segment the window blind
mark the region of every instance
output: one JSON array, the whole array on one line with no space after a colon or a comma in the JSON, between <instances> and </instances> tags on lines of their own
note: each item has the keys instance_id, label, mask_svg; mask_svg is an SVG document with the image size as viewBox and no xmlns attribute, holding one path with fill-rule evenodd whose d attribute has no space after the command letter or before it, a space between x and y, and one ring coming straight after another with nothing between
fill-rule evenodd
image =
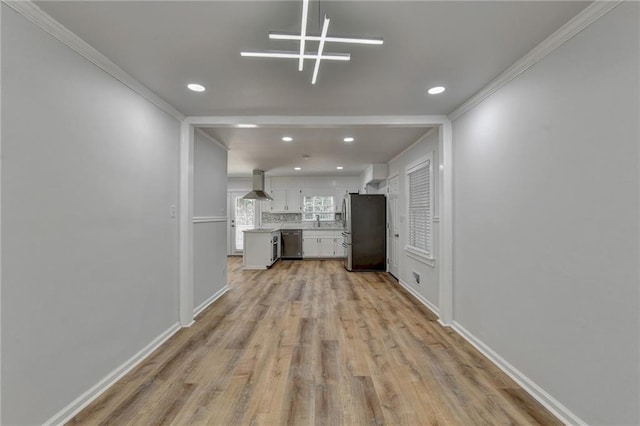
<instances>
[{"instance_id":1,"label":"window blind","mask_svg":"<svg viewBox=\"0 0 640 426\"><path fill-rule=\"evenodd\" d=\"M412 169L408 174L409 197L408 216L408 245L425 252L429 256L431 256L432 239L432 196L431 191L432 161L429 159Z\"/></svg>"}]
</instances>

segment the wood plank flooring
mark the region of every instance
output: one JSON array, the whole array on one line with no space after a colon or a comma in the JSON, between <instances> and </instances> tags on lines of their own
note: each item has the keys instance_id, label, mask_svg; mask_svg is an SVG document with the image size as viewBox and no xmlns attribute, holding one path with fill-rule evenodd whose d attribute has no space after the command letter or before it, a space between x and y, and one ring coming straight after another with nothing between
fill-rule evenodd
<instances>
[{"instance_id":1,"label":"wood plank flooring","mask_svg":"<svg viewBox=\"0 0 640 426\"><path fill-rule=\"evenodd\" d=\"M555 425L561 423L496 367L452 330L439 326L433 314L417 302L386 273L347 273L338 260L280 261L267 271L242 271L240 258L229 258L229 292L202 313L191 328L181 330L159 349L74 418L69 424L158 425L462 425Z\"/></svg>"}]
</instances>

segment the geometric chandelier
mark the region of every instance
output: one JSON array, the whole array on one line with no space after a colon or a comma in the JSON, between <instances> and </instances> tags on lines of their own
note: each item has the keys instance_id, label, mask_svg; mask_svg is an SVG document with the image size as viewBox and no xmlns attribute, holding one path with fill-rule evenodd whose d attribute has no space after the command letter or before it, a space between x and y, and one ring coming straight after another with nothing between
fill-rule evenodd
<instances>
[{"instance_id":1,"label":"geometric chandelier","mask_svg":"<svg viewBox=\"0 0 640 426\"><path fill-rule=\"evenodd\" d=\"M378 37L368 38L359 37L355 36L341 37L327 35L330 19L325 15L321 35L308 35L306 32L308 9L308 0L303 0L303 3L300 34L292 33L275 32L271 31L269 34L269 39L282 40L294 40L299 41L299 51L247 51L241 52L241 56L246 57L278 58L285 59L298 59L298 71L303 71L304 59L313 59L315 62L312 80L312 84L316 83L321 60L330 61L350 61L350 54L340 53L324 53L324 47L325 43L343 43L360 44L379 45L383 44L383 38ZM319 41L317 52L309 52L305 51L305 41Z\"/></svg>"}]
</instances>

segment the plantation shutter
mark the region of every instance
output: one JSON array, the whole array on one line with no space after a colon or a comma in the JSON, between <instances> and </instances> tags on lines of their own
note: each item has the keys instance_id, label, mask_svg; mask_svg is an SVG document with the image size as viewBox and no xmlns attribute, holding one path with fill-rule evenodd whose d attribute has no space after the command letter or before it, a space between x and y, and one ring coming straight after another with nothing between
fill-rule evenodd
<instances>
[{"instance_id":1,"label":"plantation shutter","mask_svg":"<svg viewBox=\"0 0 640 426\"><path fill-rule=\"evenodd\" d=\"M416 167L408 173L409 193L409 206L408 213L409 227L408 234L408 245L425 252L429 256L431 256L432 239L432 222L431 167L432 167L430 158Z\"/></svg>"}]
</instances>

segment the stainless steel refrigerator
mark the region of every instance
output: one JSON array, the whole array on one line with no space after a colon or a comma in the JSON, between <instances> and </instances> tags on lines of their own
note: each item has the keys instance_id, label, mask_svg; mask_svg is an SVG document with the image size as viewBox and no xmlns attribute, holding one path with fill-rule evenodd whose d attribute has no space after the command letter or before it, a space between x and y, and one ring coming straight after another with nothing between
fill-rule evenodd
<instances>
[{"instance_id":1,"label":"stainless steel refrigerator","mask_svg":"<svg viewBox=\"0 0 640 426\"><path fill-rule=\"evenodd\" d=\"M386 271L386 195L369 195L349 194L344 198L342 217L344 228L343 234L346 254L345 259L345 268L349 271Z\"/></svg>"}]
</instances>

